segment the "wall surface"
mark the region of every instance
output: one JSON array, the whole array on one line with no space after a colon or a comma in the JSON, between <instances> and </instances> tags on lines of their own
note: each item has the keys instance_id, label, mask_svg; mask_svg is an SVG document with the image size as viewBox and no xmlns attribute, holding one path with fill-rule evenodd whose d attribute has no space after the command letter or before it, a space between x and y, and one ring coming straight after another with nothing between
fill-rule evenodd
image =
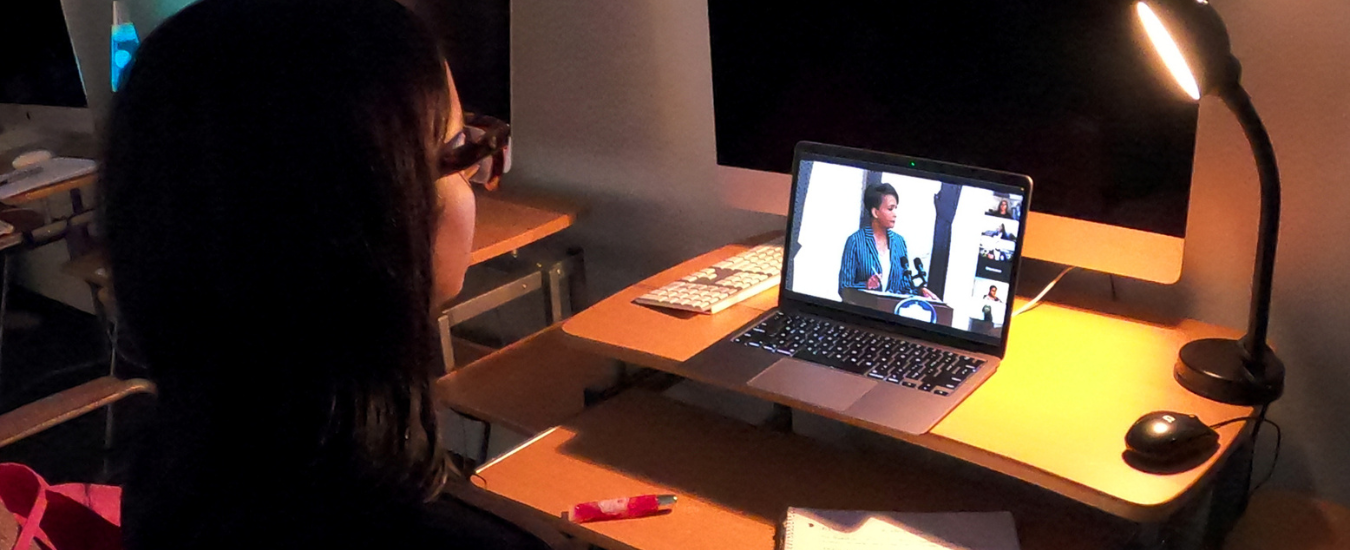
<instances>
[{"instance_id":1,"label":"wall surface","mask_svg":"<svg viewBox=\"0 0 1350 550\"><path fill-rule=\"evenodd\" d=\"M1285 427L1286 445L1274 480L1280 485L1320 493L1345 505L1350 498L1350 402L1343 397L1350 386L1350 300L1342 290L1350 284L1350 261L1343 246L1350 234L1350 164L1350 12L1350 3L1343 0L1301 0L1281 2L1254 0L1220 0L1214 3L1227 20L1237 57L1243 61L1245 83L1273 138L1284 185L1281 237L1275 276L1271 338L1289 368L1287 395L1272 407L1271 417ZM1235 326L1244 324L1254 248L1257 186L1255 170L1235 121L1220 105L1204 105L1183 286L1192 299L1191 314L1205 320Z\"/></svg>"},{"instance_id":2,"label":"wall surface","mask_svg":"<svg viewBox=\"0 0 1350 550\"><path fill-rule=\"evenodd\" d=\"M517 171L514 179L583 197L595 208L569 237L586 247L593 290L606 293L713 246L782 224L780 219L722 209L717 199L706 3L700 0L515 0L513 18L513 84ZM1339 0L1215 0L1234 38L1234 47L1245 68L1245 82L1274 139L1284 179L1284 213L1275 288L1272 339L1289 368L1287 395L1272 408L1271 417L1285 428L1285 445L1273 483L1350 504L1350 401L1340 397L1350 389L1350 327L1350 256L1342 252L1350 229L1350 65L1350 2ZM1203 102L1183 279L1170 287L1118 280L1118 299L1150 313L1187 315L1231 327L1244 326L1254 252L1257 182L1247 144L1235 121L1220 103ZM1104 276L1078 273L1051 297L1104 292ZM1268 462L1270 447L1262 446L1257 475Z\"/></svg>"},{"instance_id":3,"label":"wall surface","mask_svg":"<svg viewBox=\"0 0 1350 550\"><path fill-rule=\"evenodd\" d=\"M746 213L720 205L714 157L712 104L706 12L698 1L516 1L513 6L512 36L514 179L583 197L591 209L586 221L571 232L585 247L593 292L600 297L654 272L729 241L765 230L782 229L782 220L775 216Z\"/></svg>"}]
</instances>

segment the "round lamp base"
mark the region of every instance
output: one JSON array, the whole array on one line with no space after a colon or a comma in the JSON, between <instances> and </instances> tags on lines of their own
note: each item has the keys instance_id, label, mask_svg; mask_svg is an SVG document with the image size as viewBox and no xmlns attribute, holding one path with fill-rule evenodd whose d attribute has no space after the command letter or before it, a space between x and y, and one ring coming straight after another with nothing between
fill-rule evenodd
<instances>
[{"instance_id":1,"label":"round lamp base","mask_svg":"<svg viewBox=\"0 0 1350 550\"><path fill-rule=\"evenodd\" d=\"M1284 365L1269 348L1265 348L1261 357L1249 359L1238 340L1222 339L1204 339L1190 342L1181 349L1174 373L1176 380L1189 391L1212 400L1237 405L1261 405L1270 403L1281 396L1284 385Z\"/></svg>"}]
</instances>

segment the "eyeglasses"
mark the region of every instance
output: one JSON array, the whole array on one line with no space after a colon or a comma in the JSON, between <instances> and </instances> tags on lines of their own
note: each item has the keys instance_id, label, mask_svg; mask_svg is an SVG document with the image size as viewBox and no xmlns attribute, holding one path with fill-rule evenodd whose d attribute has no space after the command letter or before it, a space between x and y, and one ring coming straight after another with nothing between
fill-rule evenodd
<instances>
[{"instance_id":1,"label":"eyeglasses","mask_svg":"<svg viewBox=\"0 0 1350 550\"><path fill-rule=\"evenodd\" d=\"M442 147L439 158L440 175L445 176L461 172L477 166L478 170L469 178L470 182L482 185L489 190L496 190L502 173L509 169L510 159L509 149L510 137L510 125L491 116L464 113L464 129Z\"/></svg>"}]
</instances>

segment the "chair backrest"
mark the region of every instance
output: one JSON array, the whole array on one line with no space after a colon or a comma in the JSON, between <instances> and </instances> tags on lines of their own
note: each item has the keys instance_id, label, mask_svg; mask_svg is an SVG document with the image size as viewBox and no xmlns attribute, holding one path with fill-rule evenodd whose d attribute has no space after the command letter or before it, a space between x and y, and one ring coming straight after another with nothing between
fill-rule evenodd
<instances>
[{"instance_id":1,"label":"chair backrest","mask_svg":"<svg viewBox=\"0 0 1350 550\"><path fill-rule=\"evenodd\" d=\"M0 448L132 395L143 393L153 393L157 390L151 381L143 379L122 380L111 376L105 376L43 398L8 412L0 416Z\"/></svg>"}]
</instances>

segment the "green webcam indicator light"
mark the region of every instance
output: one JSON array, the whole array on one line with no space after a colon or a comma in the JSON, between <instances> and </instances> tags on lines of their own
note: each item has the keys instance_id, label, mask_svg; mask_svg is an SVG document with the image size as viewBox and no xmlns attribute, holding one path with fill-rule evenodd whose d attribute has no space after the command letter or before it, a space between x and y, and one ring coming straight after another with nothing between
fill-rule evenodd
<instances>
[{"instance_id":1,"label":"green webcam indicator light","mask_svg":"<svg viewBox=\"0 0 1350 550\"><path fill-rule=\"evenodd\" d=\"M911 162L909 163L911 167L915 167L916 165L916 163L915 162Z\"/></svg>"}]
</instances>

